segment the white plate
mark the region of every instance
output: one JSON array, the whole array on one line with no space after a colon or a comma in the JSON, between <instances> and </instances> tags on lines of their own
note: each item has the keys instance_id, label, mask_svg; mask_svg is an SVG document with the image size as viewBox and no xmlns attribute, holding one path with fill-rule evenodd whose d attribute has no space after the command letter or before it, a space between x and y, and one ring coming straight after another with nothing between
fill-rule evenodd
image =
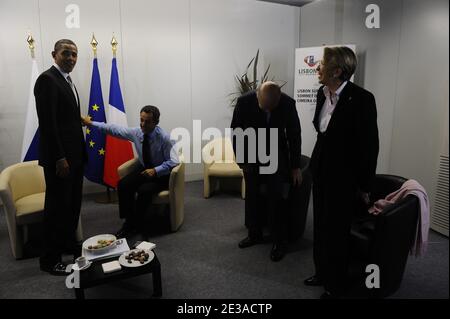
<instances>
[{"instance_id":1,"label":"white plate","mask_svg":"<svg viewBox=\"0 0 450 319\"><path fill-rule=\"evenodd\" d=\"M109 234L102 234L100 235L94 236L84 241L82 246L85 250L90 252L93 253L103 253L107 251L116 246L116 242L117 238L113 235ZM87 247L98 245L98 240L113 240L114 242L108 246L102 248L94 249L90 249Z\"/></svg>"},{"instance_id":2,"label":"white plate","mask_svg":"<svg viewBox=\"0 0 450 319\"><path fill-rule=\"evenodd\" d=\"M150 255L147 261L142 264L138 261L132 260L131 264L130 262L129 264L128 261L125 257L131 253L129 252L136 251L140 251L143 249L135 249L121 255L119 258L119 262L122 266L127 267L138 267L143 266L151 262L155 256L153 252L151 251L143 250Z\"/></svg>"},{"instance_id":3,"label":"white plate","mask_svg":"<svg viewBox=\"0 0 450 319\"><path fill-rule=\"evenodd\" d=\"M77 271L81 271L86 269L90 267L92 263L93 262L87 261L87 264L84 266L80 268L76 263L72 265L72 270Z\"/></svg>"}]
</instances>

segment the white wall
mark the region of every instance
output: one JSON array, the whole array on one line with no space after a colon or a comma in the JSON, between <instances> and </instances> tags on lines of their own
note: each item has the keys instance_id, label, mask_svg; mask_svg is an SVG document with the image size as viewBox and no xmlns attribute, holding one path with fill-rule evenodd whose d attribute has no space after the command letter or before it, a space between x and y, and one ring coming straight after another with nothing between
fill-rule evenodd
<instances>
[{"instance_id":1,"label":"white wall","mask_svg":"<svg viewBox=\"0 0 450 319\"><path fill-rule=\"evenodd\" d=\"M0 169L20 161L20 157L30 81L31 59L26 40L29 29L36 42L35 56L41 72L50 67L54 61L51 55L55 41L62 38L70 38L77 44L79 52L77 65L72 75L73 80L80 94L81 114L86 114L89 95L92 66L92 52L90 44L91 36L95 30L96 39L100 42L98 56L105 105L108 103L108 96L111 60L112 56L110 43L112 32L120 35L120 18L119 1L102 0L96 1L80 0L76 2L80 8L80 29L67 29L65 8L74 1L33 0L7 1L1 0L0 5L0 66L0 131ZM88 191L102 189L87 181L84 186ZM119 74L123 73L121 50L117 55L119 61Z\"/></svg>"},{"instance_id":2,"label":"white wall","mask_svg":"<svg viewBox=\"0 0 450 319\"><path fill-rule=\"evenodd\" d=\"M301 8L300 29L300 47L317 46L328 44L355 44L359 63L355 75L355 82L374 93L377 105L380 143L380 153L378 161L378 171L386 172L389 166L395 97L400 27L398 13L401 7L401 1L364 1L358 0L348 1L335 0L331 1L321 1L309 4ZM380 3L382 22L380 29L366 29L365 24L366 15L365 8L368 3ZM305 139L315 139L315 136L304 136ZM302 125L313 125L309 122Z\"/></svg>"},{"instance_id":3,"label":"white wall","mask_svg":"<svg viewBox=\"0 0 450 319\"><path fill-rule=\"evenodd\" d=\"M433 204L436 183L436 178L440 154L448 126L445 122L448 118L449 98L449 3L445 0L436 0L424 2L416 0L405 1L403 9L402 26L402 35L400 41L397 92L390 163L390 169L393 173L414 178L421 182L431 195Z\"/></svg>"},{"instance_id":4,"label":"white wall","mask_svg":"<svg viewBox=\"0 0 450 319\"><path fill-rule=\"evenodd\" d=\"M272 73L278 80L289 81L283 90L291 95L293 88L294 48L298 46L299 22L299 8L251 0L101 0L97 1L81 0L74 1L30 0L1 0L0 5L0 149L0 169L19 161L28 93L31 61L26 41L27 31L31 30L36 42L36 56L41 72L52 65L51 53L55 40L68 37L77 43L79 51L78 62L72 77L80 93L82 112L86 113L92 68L92 51L89 45L93 31L99 43L98 55L105 105L108 98L111 60L112 56L110 42L113 31L119 43L117 55L121 86L129 125L137 125L139 110L143 105L150 104L158 106L162 112L160 125L167 130L182 126L191 130L193 119L201 119L203 128L213 126L223 129L230 124L232 111L228 94L234 91L234 75L242 72L259 47L261 51L260 70L264 68L270 60ZM65 8L71 2L80 6L80 29L67 29ZM202 165L189 165L187 169L187 180L201 177Z\"/></svg>"},{"instance_id":5,"label":"white wall","mask_svg":"<svg viewBox=\"0 0 450 319\"><path fill-rule=\"evenodd\" d=\"M24 111L28 102L28 94L31 69L31 59L26 40L28 29L36 30L35 36L40 38L39 27L39 21L37 1L26 1L2 0L0 3L0 169L12 163L18 162L20 158L21 146L25 121ZM39 50L36 56L40 66L42 64L42 57Z\"/></svg>"},{"instance_id":6,"label":"white wall","mask_svg":"<svg viewBox=\"0 0 450 319\"><path fill-rule=\"evenodd\" d=\"M278 81L288 81L283 90L292 96L294 77L294 56L295 48L298 44L299 8L250 0L210 1L212 0L192 0L191 17L192 114L192 119L201 120L203 129L209 127L216 127L222 130L230 125L233 110L230 106L231 99L229 94L236 91L234 79L234 74L242 74L250 60L260 48L260 59L258 63L258 73L260 77L270 62L270 73ZM196 166L196 172L201 173L201 166Z\"/></svg>"},{"instance_id":7,"label":"white wall","mask_svg":"<svg viewBox=\"0 0 450 319\"><path fill-rule=\"evenodd\" d=\"M300 8L300 46L304 47L340 43L352 43L357 45L359 64L354 81L374 93L377 103L380 138L380 153L378 161L378 172L395 174L417 179L426 189L433 199L435 185L436 167L445 129L445 119L448 108L448 60L448 0L434 0L430 1L410 0L394 1L331 0L312 3ZM365 27L366 6L371 3L379 5L381 12L380 29L369 29Z\"/></svg>"}]
</instances>

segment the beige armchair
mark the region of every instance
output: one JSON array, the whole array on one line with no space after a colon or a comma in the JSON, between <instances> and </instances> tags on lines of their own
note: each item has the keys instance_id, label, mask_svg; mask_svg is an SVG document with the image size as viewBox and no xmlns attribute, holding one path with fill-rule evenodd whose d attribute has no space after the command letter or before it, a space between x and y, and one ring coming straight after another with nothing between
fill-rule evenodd
<instances>
[{"instance_id":1,"label":"beige armchair","mask_svg":"<svg viewBox=\"0 0 450 319\"><path fill-rule=\"evenodd\" d=\"M219 138L211 141L205 145L202 151L202 157L204 168L204 197L208 198L215 189L217 180L220 179L235 180L235 184L241 193L241 197L245 199L245 182L243 177L243 173L239 166L236 164L235 157L230 138Z\"/></svg>"},{"instance_id":2,"label":"beige armchair","mask_svg":"<svg viewBox=\"0 0 450 319\"><path fill-rule=\"evenodd\" d=\"M12 165L4 169L0 175L0 196L3 203L9 235L12 252L16 259L24 257L23 247L27 240L27 225L42 222L45 197L45 184L43 168L39 166L37 161L30 161ZM77 240L82 240L82 235L81 218L80 216L77 232Z\"/></svg>"},{"instance_id":3,"label":"beige armchair","mask_svg":"<svg viewBox=\"0 0 450 319\"><path fill-rule=\"evenodd\" d=\"M169 205L170 211L170 220L171 230L174 232L178 230L184 221L184 202L185 180L185 165L183 155L178 155L180 164L173 168L170 174L169 183L169 189L162 191L153 197L152 202L154 204L160 204ZM120 178L124 177L132 171L133 171L135 167L139 165L139 160L136 158L126 162L118 167L118 174Z\"/></svg>"}]
</instances>

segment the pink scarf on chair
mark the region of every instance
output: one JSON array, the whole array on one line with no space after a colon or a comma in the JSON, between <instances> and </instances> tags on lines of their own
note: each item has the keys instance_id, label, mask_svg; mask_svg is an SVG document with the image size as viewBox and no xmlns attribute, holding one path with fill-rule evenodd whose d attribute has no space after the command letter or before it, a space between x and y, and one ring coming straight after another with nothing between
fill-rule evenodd
<instances>
[{"instance_id":1,"label":"pink scarf on chair","mask_svg":"<svg viewBox=\"0 0 450 319\"><path fill-rule=\"evenodd\" d=\"M429 219L430 211L427 192L416 180L409 179L398 190L386 196L386 198L376 201L373 206L369 209L369 213L375 215L379 214L388 206L404 198L408 195L415 195L419 200L420 206L420 210L418 219L418 223L416 231L415 239L411 248L410 253L416 256L423 255L426 251L428 240L429 223L430 223Z\"/></svg>"}]
</instances>

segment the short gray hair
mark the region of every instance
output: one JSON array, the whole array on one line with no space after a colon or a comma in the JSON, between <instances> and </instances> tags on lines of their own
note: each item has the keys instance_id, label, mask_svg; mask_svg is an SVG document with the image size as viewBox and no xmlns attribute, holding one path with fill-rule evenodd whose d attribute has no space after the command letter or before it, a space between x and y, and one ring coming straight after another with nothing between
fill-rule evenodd
<instances>
[{"instance_id":1,"label":"short gray hair","mask_svg":"<svg viewBox=\"0 0 450 319\"><path fill-rule=\"evenodd\" d=\"M324 53L323 60L326 65L333 69L339 68L343 71L340 76L340 80L345 81L349 80L355 71L357 65L357 61L355 53L350 48L343 46L339 47L324 47Z\"/></svg>"}]
</instances>

